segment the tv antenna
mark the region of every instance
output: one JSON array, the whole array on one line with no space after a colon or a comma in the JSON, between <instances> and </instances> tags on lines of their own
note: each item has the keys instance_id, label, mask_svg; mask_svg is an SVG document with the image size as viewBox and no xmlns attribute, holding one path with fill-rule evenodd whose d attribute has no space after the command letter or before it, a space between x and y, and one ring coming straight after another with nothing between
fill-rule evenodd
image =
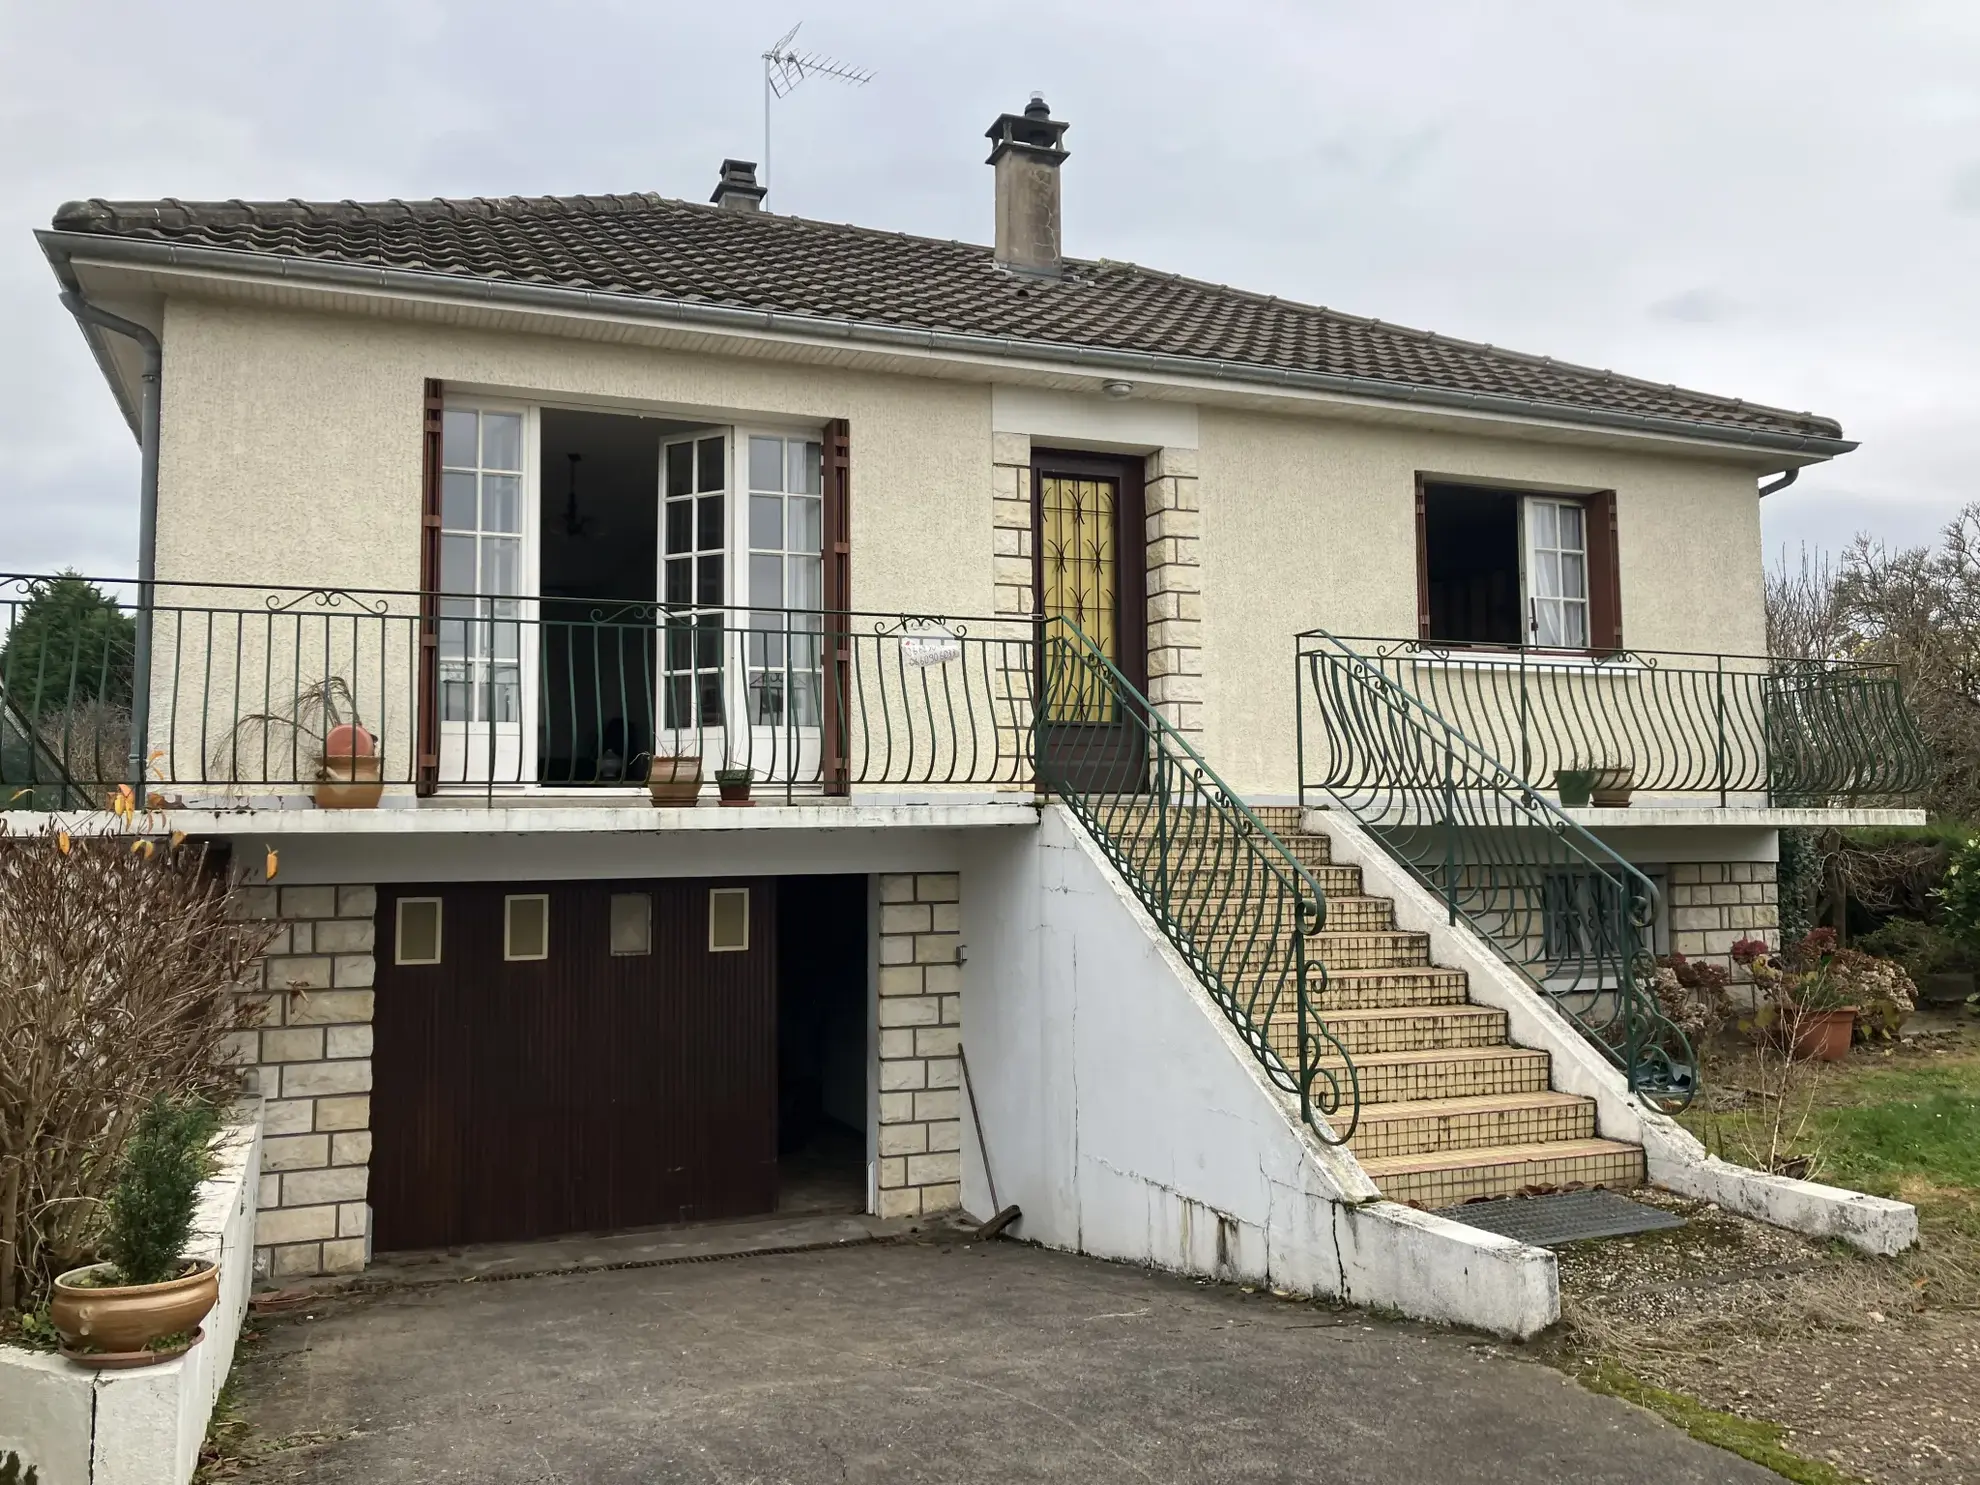
<instances>
[{"instance_id":1,"label":"tv antenna","mask_svg":"<svg viewBox=\"0 0 1980 1485\"><path fill-rule=\"evenodd\" d=\"M809 76L829 77L854 86L862 86L874 76L872 70L849 65L815 52L801 52L794 47L794 39L802 24L796 23L762 55L764 66L764 123L763 170L758 182L767 190L770 180L772 101L788 96Z\"/></svg>"}]
</instances>

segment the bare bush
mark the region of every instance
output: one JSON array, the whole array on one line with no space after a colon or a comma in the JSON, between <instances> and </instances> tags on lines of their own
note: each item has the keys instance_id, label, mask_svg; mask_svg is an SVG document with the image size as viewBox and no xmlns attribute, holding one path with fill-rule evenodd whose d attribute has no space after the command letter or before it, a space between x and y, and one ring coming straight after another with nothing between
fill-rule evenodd
<instances>
[{"instance_id":1,"label":"bare bush","mask_svg":"<svg viewBox=\"0 0 1980 1485\"><path fill-rule=\"evenodd\" d=\"M1765 611L1770 655L1802 660L1834 660L1846 658L1851 635L1838 597L1836 571L1826 554L1812 554L1804 543L1797 568L1790 568L1784 548L1778 566L1765 574Z\"/></svg>"},{"instance_id":2,"label":"bare bush","mask_svg":"<svg viewBox=\"0 0 1980 1485\"><path fill-rule=\"evenodd\" d=\"M239 1086L231 1060L232 1034L252 1026L257 1011L234 993L273 936L274 923L234 919L235 890L200 847L119 832L73 838L50 827L32 836L8 837L0 826L0 1312L37 1305L55 1273L89 1258L119 1154L139 1113L160 1093L225 1099Z\"/></svg>"}]
</instances>

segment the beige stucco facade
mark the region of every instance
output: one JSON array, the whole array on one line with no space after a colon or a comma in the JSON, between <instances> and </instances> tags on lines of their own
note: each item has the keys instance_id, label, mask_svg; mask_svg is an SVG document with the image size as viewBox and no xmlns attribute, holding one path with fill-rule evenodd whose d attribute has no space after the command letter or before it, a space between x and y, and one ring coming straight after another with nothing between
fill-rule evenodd
<instances>
[{"instance_id":1,"label":"beige stucco facade","mask_svg":"<svg viewBox=\"0 0 1980 1485\"><path fill-rule=\"evenodd\" d=\"M422 392L425 381L546 404L726 423L810 426L845 417L853 430L852 594L857 609L984 616L1006 609L1030 547L1008 511L1020 475L1007 467L1033 419L1031 443L1149 454L1152 495L1183 472L1181 515L1151 503L1150 555L1173 563L1176 531L1185 531L1185 593L1157 593L1163 676L1211 764L1245 794L1287 798L1294 790L1293 634L1317 626L1344 635L1411 636L1416 628L1414 493L1418 474L1581 492L1616 491L1624 630L1631 647L1747 653L1765 651L1757 471L1766 456L1543 430L1442 431L1429 413L1394 422L1313 401L1262 412L1255 394L1112 404L1070 392L1010 391L1021 373L900 375L825 363L816 350L726 355L566 335L477 329L379 314L312 313L190 296L166 299L158 569L161 578L410 590L418 586ZM1183 650L1163 623L1192 613Z\"/></svg>"},{"instance_id":2,"label":"beige stucco facade","mask_svg":"<svg viewBox=\"0 0 1980 1485\"><path fill-rule=\"evenodd\" d=\"M1293 634L1319 627L1341 636L1414 637L1417 627L1416 475L1430 475L1581 492L1615 490L1624 635L1632 648L1764 654L1763 555L1753 469L1693 457L1649 455L1356 422L1267 416L1207 408L1201 413L1200 492L1203 514L1204 661L1207 754L1240 790L1285 793L1294 773Z\"/></svg>"}]
</instances>

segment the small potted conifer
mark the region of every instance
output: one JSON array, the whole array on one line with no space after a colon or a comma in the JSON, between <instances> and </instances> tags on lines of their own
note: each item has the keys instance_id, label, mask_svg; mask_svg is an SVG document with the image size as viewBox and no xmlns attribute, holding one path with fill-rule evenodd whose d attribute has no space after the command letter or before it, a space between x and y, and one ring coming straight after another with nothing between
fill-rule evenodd
<instances>
[{"instance_id":1,"label":"small potted conifer","mask_svg":"<svg viewBox=\"0 0 1980 1485\"><path fill-rule=\"evenodd\" d=\"M55 1279L49 1319L61 1338L61 1354L82 1365L97 1368L146 1366L183 1354L201 1339L200 1324L218 1300L218 1267L212 1261L185 1257L201 1185L213 1171L211 1145L220 1125L220 1112L210 1103L160 1094L143 1110L123 1158L118 1180L109 1198L101 1250L107 1260L66 1272Z\"/></svg>"}]
</instances>

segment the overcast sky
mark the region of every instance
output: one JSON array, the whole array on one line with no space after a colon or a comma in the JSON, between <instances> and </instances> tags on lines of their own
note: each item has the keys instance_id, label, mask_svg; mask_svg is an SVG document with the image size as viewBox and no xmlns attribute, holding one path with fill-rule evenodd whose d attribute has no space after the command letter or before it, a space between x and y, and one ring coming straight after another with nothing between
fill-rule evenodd
<instances>
[{"instance_id":1,"label":"overcast sky","mask_svg":"<svg viewBox=\"0 0 1980 1485\"><path fill-rule=\"evenodd\" d=\"M982 130L1039 88L1071 128L1064 182L1067 250L1141 263L1448 333L1835 416L1864 448L1808 474L1764 509L1770 552L1801 541L1837 548L1859 529L1895 543L1923 540L1980 488L1971 471L1980 406L1980 10L1975 0L1248 0L1061 0L1052 7L869 0L461 4L336 0L324 5L0 0L0 568L129 571L133 560L137 455L30 234L67 198L358 198L638 191L705 199L723 156L761 154L761 50L798 18L801 41L876 71L864 89L813 81L777 107L773 210L987 243L993 201Z\"/></svg>"}]
</instances>

